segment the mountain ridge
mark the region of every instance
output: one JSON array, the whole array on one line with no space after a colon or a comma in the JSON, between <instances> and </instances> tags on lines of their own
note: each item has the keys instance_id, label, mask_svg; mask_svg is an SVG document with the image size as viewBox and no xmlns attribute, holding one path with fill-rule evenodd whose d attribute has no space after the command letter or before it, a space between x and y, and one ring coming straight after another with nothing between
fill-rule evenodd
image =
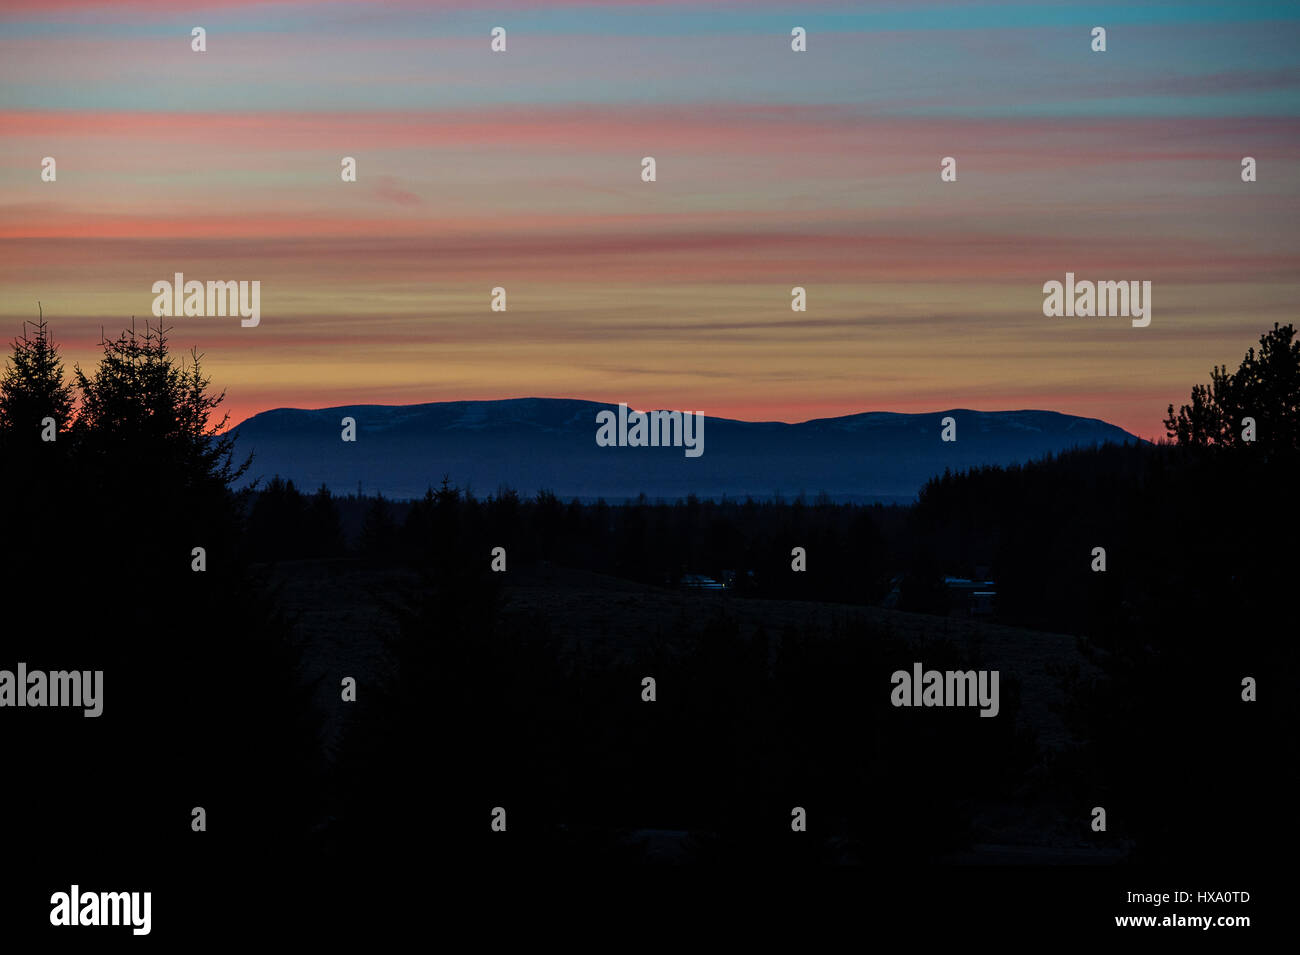
<instances>
[{"instance_id":1,"label":"mountain ridge","mask_svg":"<svg viewBox=\"0 0 1300 955\"><path fill-rule=\"evenodd\" d=\"M757 421L704 416L704 452L699 458L684 458L681 447L597 447L597 413L618 410L620 405L573 398L528 397L396 405L358 404L315 409L279 408L257 413L230 430L239 454L254 453L248 481L281 475L308 489L324 484L338 494L355 488L392 497L417 497L446 474L458 486L493 490L506 485L525 495L545 489L564 497L622 499L644 493L651 497L762 497L825 492L840 500L906 500L913 497L927 479L944 471L988 464L1013 464L1074 447L1141 440L1107 421L1036 409L986 411L959 408L919 413L869 411L797 422ZM956 442L941 441L942 418L956 420ZM341 441L345 416L356 421L356 442Z\"/></svg>"}]
</instances>

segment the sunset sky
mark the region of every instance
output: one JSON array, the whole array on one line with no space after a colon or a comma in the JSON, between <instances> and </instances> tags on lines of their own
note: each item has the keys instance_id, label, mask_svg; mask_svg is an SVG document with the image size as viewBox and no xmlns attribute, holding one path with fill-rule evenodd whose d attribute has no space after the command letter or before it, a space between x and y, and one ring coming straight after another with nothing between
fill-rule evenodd
<instances>
[{"instance_id":1,"label":"sunset sky","mask_svg":"<svg viewBox=\"0 0 1300 955\"><path fill-rule=\"evenodd\" d=\"M513 2L451 3L5 2L0 10L0 334L11 339L40 303L68 362L92 365L98 337L150 316L155 280L260 280L262 323L244 329L237 318L169 318L175 349L199 348L235 422L264 409L547 395L703 411L709 415L787 421L872 410L1047 409L1105 419L1148 438L1162 435L1161 417L1218 363L1233 365L1272 323L1297 320L1300 276L1300 5L1292 3L727 3ZM1045 318L1042 285L1070 271L1080 279L1152 281L1152 324L1135 329L1127 319ZM957 158L958 182L940 182L941 157ZM790 288L807 288L808 312L790 311ZM489 311L492 287L507 288L508 312ZM340 181L341 157L357 158L358 182ZM1241 157L1258 159L1258 182L1241 182ZM656 157L658 182L641 182L641 157ZM489 51L492 27L507 29L507 53ZM792 27L807 28L808 52L790 51ZM1092 27L1108 29L1106 53L1091 52ZM57 159L57 182L41 181L42 157ZM207 52L191 51L193 26L207 29Z\"/></svg>"}]
</instances>

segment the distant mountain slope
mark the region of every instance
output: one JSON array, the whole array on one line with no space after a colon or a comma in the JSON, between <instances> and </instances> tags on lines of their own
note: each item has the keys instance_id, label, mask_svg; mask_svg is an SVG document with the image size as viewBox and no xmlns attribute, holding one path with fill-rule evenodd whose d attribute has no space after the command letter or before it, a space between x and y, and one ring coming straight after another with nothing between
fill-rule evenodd
<instances>
[{"instance_id":1,"label":"distant mountain slope","mask_svg":"<svg viewBox=\"0 0 1300 955\"><path fill-rule=\"evenodd\" d=\"M484 495L507 485L526 495L546 488L563 497L622 499L644 492L651 498L769 496L827 493L838 500L910 500L928 478L951 468L1014 463L1077 446L1139 440L1132 435L1103 421L1044 411L981 412L961 409L921 414L871 412L793 424L705 418L703 455L691 459L681 447L598 447L596 441L598 412L619 406L572 399L527 398L490 401L457 401L404 406L359 405L316 410L278 409L252 416L233 430L238 452L255 454L248 478L284 476L307 491L324 484L340 494L361 489L397 498L416 497L448 475L453 483ZM957 441L941 442L941 419L949 415L957 421ZM355 418L357 441L341 441L343 417Z\"/></svg>"}]
</instances>

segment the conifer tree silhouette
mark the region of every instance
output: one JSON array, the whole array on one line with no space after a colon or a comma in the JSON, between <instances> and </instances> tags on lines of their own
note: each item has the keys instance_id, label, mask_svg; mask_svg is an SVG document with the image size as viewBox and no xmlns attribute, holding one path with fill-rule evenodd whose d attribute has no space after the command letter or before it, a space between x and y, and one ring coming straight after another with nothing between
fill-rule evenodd
<instances>
[{"instance_id":1,"label":"conifer tree silhouette","mask_svg":"<svg viewBox=\"0 0 1300 955\"><path fill-rule=\"evenodd\" d=\"M7 507L4 523L5 548L0 548L0 577L15 597L3 605L12 612L20 609L19 601L34 608L60 600L54 571L65 549L71 524L67 503L73 496L68 460L72 450L68 427L76 403L72 386L65 380L63 364L38 303L38 321L25 323L20 336L15 340L0 383L0 495L13 506ZM56 425L52 435L46 424L51 417Z\"/></svg>"},{"instance_id":2,"label":"conifer tree silhouette","mask_svg":"<svg viewBox=\"0 0 1300 955\"><path fill-rule=\"evenodd\" d=\"M226 488L247 470L250 460L236 466L232 460L233 440L222 434L228 415L213 425L211 417L226 395L208 392L209 380L202 373L201 356L194 350L190 361L175 362L168 350L167 329L146 324L143 335L134 326L114 339L102 341L103 354L92 376L77 366L74 379L83 399L74 425L79 447L89 460L130 447L132 470L148 468L155 476L177 480L187 487Z\"/></svg>"},{"instance_id":3,"label":"conifer tree silhouette","mask_svg":"<svg viewBox=\"0 0 1300 955\"><path fill-rule=\"evenodd\" d=\"M14 448L2 447L6 488L39 505L16 509L34 516L7 526L5 606L42 609L46 625L9 634L6 657L39 668L103 671L105 711L99 719L59 721L46 712L31 716L20 734L6 732L0 744L43 785L22 791L11 816L24 822L16 839L73 854L85 866L112 859L148 874L229 862L244 851L303 843L314 821L318 743L311 692L291 630L243 559L241 510L230 485L249 466L233 463L233 444L214 415L225 395L211 393L196 351L188 362L171 357L165 328L148 326L102 341L103 355L93 371L74 370L79 399L67 433L59 435L60 458L38 487L16 474ZM60 386L57 360L42 322L35 337L17 340L3 387L7 425L39 413L42 400L54 418L68 420L73 390ZM220 838L207 840L190 829L190 810L201 805ZM113 781L86 797L85 780ZM194 557L197 547L206 555L202 571Z\"/></svg>"},{"instance_id":4,"label":"conifer tree silhouette","mask_svg":"<svg viewBox=\"0 0 1300 955\"><path fill-rule=\"evenodd\" d=\"M66 429L73 411L74 397L71 385L65 381L63 363L51 338L41 309L38 321L25 323L21 335L12 344L12 355L6 363L4 375L0 382L0 439L25 447L38 443L43 419L53 417L60 432ZM34 328L34 335L28 335L28 325Z\"/></svg>"},{"instance_id":5,"label":"conifer tree silhouette","mask_svg":"<svg viewBox=\"0 0 1300 955\"><path fill-rule=\"evenodd\" d=\"M1267 452L1300 450L1300 340L1296 339L1294 326L1274 324L1273 329L1261 336L1259 352L1250 347L1236 372L1228 373L1226 365L1212 368L1210 384L1193 385L1190 403L1182 405L1177 412L1169 405L1165 424L1168 436L1181 445L1201 447L1241 447L1249 445L1243 439L1243 418L1252 417L1257 423L1256 445Z\"/></svg>"}]
</instances>

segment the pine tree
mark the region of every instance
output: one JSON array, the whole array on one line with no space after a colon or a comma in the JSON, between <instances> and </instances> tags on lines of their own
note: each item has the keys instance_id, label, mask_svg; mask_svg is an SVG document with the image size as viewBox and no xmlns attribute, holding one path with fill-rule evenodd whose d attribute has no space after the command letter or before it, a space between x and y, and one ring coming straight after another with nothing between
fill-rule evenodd
<instances>
[{"instance_id":1,"label":"pine tree","mask_svg":"<svg viewBox=\"0 0 1300 955\"><path fill-rule=\"evenodd\" d=\"M1250 445L1243 438L1243 419L1249 417L1256 422L1256 445L1269 452L1300 449L1300 340L1296 340L1294 325L1279 326L1276 322L1273 329L1261 336L1259 353L1251 346L1235 373L1229 373L1226 366L1214 366L1209 385L1193 385L1190 404L1183 404L1176 413L1171 403L1165 421L1168 436L1181 445L1196 447L1241 447Z\"/></svg>"},{"instance_id":2,"label":"pine tree","mask_svg":"<svg viewBox=\"0 0 1300 955\"><path fill-rule=\"evenodd\" d=\"M192 361L177 363L169 354L165 328L146 325L142 335L134 327L103 343L104 353L92 377L76 367L75 378L83 403L74 428L89 462L112 457L120 465L125 451L138 468L148 468L152 477L180 482L184 486L224 490L247 470L251 459L238 466L233 463L233 439L220 433L229 419L226 415L214 425L210 419L226 395L208 393L209 379L202 375L201 356L192 351Z\"/></svg>"},{"instance_id":3,"label":"pine tree","mask_svg":"<svg viewBox=\"0 0 1300 955\"><path fill-rule=\"evenodd\" d=\"M67 464L71 450L71 438L67 431L74 409L74 392L64 378L63 365L42 313L37 321L24 323L21 336L12 343L12 352L0 383L0 496L19 505L8 509L4 524L6 546L0 558L0 580L37 606L44 599L55 599L57 575L48 572L63 556L60 550L75 525L64 504L76 495ZM52 417L57 430L52 436L47 424Z\"/></svg>"},{"instance_id":4,"label":"pine tree","mask_svg":"<svg viewBox=\"0 0 1300 955\"><path fill-rule=\"evenodd\" d=\"M63 363L51 338L42 312L38 321L25 323L20 337L12 342L12 352L0 383L0 440L9 445L31 446L39 442L44 419L53 418L60 433L66 430L72 416L74 401L73 389L64 379ZM35 335L28 335L28 326L35 329Z\"/></svg>"}]
</instances>

